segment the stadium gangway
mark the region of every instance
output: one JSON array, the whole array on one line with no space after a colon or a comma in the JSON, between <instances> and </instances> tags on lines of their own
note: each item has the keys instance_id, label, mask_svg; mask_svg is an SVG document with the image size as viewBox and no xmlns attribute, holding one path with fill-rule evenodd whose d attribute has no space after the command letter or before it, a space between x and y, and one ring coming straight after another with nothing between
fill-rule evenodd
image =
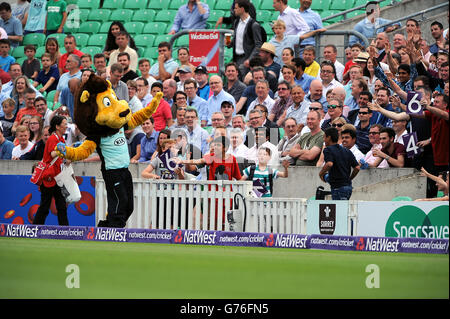
<instances>
[{"instance_id":1,"label":"stadium gangway","mask_svg":"<svg viewBox=\"0 0 450 319\"><path fill-rule=\"evenodd\" d=\"M438 5L420 11L403 17L392 21L388 23L379 26L378 28L383 28L391 25L397 23L408 20L409 19L414 18L420 22L424 20L425 19L424 15L430 12L435 11L444 12L440 9L442 9L449 6L449 2L445 2ZM419 19L415 18L419 16L420 17Z\"/></svg>"},{"instance_id":2,"label":"stadium gangway","mask_svg":"<svg viewBox=\"0 0 450 319\"><path fill-rule=\"evenodd\" d=\"M218 32L219 34L219 70L220 74L224 74L224 56L225 52L224 47L224 37L226 33L234 34L234 30L228 29L190 29L186 30L182 30L174 34L170 39L170 43L173 48L175 41L175 40L182 36L190 33L191 32Z\"/></svg>"}]
</instances>

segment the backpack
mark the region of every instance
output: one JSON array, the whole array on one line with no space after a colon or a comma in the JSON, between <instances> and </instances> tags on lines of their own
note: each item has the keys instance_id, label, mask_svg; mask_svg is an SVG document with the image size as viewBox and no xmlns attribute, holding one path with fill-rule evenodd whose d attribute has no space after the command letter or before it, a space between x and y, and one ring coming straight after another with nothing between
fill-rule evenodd
<instances>
[{"instance_id":1,"label":"backpack","mask_svg":"<svg viewBox=\"0 0 450 319\"><path fill-rule=\"evenodd\" d=\"M273 172L271 168L269 166L268 169L269 187L271 195L273 195ZM254 173L256 169L256 165L251 165L249 175L247 180L252 180L253 182ZM268 184L267 183L267 180L265 176L264 178L264 185Z\"/></svg>"},{"instance_id":2,"label":"backpack","mask_svg":"<svg viewBox=\"0 0 450 319\"><path fill-rule=\"evenodd\" d=\"M267 34L265 30L261 25L261 24L254 19L251 19L251 23L250 28L253 28L253 24L256 23L257 23L260 29L262 40L263 44L265 42L267 42ZM253 32L251 32L251 38L253 38Z\"/></svg>"}]
</instances>

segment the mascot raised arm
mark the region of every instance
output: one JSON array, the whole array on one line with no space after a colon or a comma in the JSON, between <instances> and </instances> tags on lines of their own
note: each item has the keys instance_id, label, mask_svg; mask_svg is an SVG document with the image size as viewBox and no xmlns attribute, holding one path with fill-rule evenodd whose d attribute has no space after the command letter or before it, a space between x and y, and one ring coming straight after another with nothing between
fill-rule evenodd
<instances>
[{"instance_id":1,"label":"mascot raised arm","mask_svg":"<svg viewBox=\"0 0 450 319\"><path fill-rule=\"evenodd\" d=\"M154 114L163 95L160 91L146 107L133 114L130 109L127 102L123 100L119 101L109 81L92 74L87 81L83 84L75 94L74 109L74 120L79 129L86 137L83 143L76 148L67 146L62 143L57 145L56 150L60 156L76 162L87 158L96 150L101 160L101 171L106 187L108 207L107 219L99 222L98 227L116 227L123 228L133 211L133 189L132 176L128 169L130 161L127 142L124 131L139 126Z\"/></svg>"}]
</instances>

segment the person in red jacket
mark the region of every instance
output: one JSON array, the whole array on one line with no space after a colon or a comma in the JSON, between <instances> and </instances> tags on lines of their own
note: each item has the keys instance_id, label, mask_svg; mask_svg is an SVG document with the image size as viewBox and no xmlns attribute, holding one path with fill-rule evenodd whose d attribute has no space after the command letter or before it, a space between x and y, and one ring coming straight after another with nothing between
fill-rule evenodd
<instances>
[{"instance_id":1,"label":"person in red jacket","mask_svg":"<svg viewBox=\"0 0 450 319\"><path fill-rule=\"evenodd\" d=\"M33 220L33 224L38 225L45 224L45 220L49 213L49 209L53 198L55 199L55 203L59 225L69 225L67 214L67 210L65 198L62 194L61 189L56 183L54 177L60 173L63 162L63 158L58 158L51 168L44 171L42 183L40 186L41 198L40 205ZM49 133L51 134L46 143L44 150L43 161L47 164L51 163L54 158L58 156L55 150L56 145L60 142L65 143L63 135L65 134L67 127L67 118L57 115L52 118L50 124Z\"/></svg>"}]
</instances>

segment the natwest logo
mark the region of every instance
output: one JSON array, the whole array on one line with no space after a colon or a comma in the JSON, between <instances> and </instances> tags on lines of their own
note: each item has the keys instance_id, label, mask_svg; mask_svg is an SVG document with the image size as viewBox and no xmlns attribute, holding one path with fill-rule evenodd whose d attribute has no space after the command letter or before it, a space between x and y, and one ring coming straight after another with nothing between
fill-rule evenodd
<instances>
[{"instance_id":1,"label":"natwest logo","mask_svg":"<svg viewBox=\"0 0 450 319\"><path fill-rule=\"evenodd\" d=\"M357 250L361 251L364 250L365 246L365 242L363 237L361 237L357 243L356 247L356 251Z\"/></svg>"},{"instance_id":2,"label":"natwest logo","mask_svg":"<svg viewBox=\"0 0 450 319\"><path fill-rule=\"evenodd\" d=\"M216 232L211 233L209 234L204 231L185 231L183 238L183 242L189 244L216 244L216 236L217 236Z\"/></svg>"},{"instance_id":3,"label":"natwest logo","mask_svg":"<svg viewBox=\"0 0 450 319\"><path fill-rule=\"evenodd\" d=\"M14 237L16 237L37 238L38 228L38 226L18 225L14 225L10 224L5 227L3 224L1 228L0 227L0 232L1 236Z\"/></svg>"},{"instance_id":4,"label":"natwest logo","mask_svg":"<svg viewBox=\"0 0 450 319\"><path fill-rule=\"evenodd\" d=\"M127 231L125 230L120 230L113 228L96 228L95 240L104 241L121 241L125 242L126 241L126 237Z\"/></svg>"},{"instance_id":5,"label":"natwest logo","mask_svg":"<svg viewBox=\"0 0 450 319\"><path fill-rule=\"evenodd\" d=\"M277 234L276 237L275 241L275 245L276 247L289 248L306 248L306 246L307 236L293 235L289 235Z\"/></svg>"},{"instance_id":6,"label":"natwest logo","mask_svg":"<svg viewBox=\"0 0 450 319\"><path fill-rule=\"evenodd\" d=\"M367 238L365 250L368 251L390 252L398 252L399 240L400 239L398 239L394 241L392 239L388 238Z\"/></svg>"}]
</instances>

